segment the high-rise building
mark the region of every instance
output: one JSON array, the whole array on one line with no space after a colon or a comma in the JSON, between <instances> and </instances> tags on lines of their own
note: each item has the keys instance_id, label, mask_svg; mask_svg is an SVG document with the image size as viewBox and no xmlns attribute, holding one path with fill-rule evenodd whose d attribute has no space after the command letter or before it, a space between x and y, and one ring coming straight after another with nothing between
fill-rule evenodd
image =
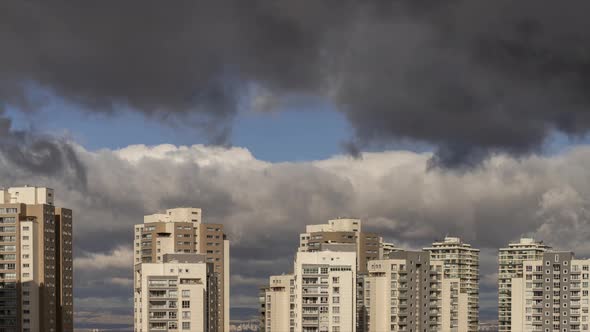
<instances>
[{"instance_id":1,"label":"high-rise building","mask_svg":"<svg viewBox=\"0 0 590 332\"><path fill-rule=\"evenodd\" d=\"M457 332L469 330L468 313L468 293L460 293L460 278L450 278L444 273L445 265L441 260L432 260L428 251L397 251L391 253L387 259L371 261L368 266L369 272L366 282L366 297L368 304L368 331L374 332L395 331L417 331Z\"/></svg>"},{"instance_id":2,"label":"high-rise building","mask_svg":"<svg viewBox=\"0 0 590 332\"><path fill-rule=\"evenodd\" d=\"M271 276L269 286L265 289L262 301L264 305L264 318L260 327L260 331L290 331L290 328L295 326L295 317L291 317L291 313L295 314L295 279L293 275L282 275L278 276Z\"/></svg>"},{"instance_id":3,"label":"high-rise building","mask_svg":"<svg viewBox=\"0 0 590 332\"><path fill-rule=\"evenodd\" d=\"M450 315L460 317L466 317L466 321L460 320L456 320L457 324L467 324L466 328L459 328L458 331L471 332L477 332L479 323L479 249L475 249L469 244L463 242L460 238L454 237L445 237L443 241L433 243L430 247L422 249L431 253L430 261L439 261L442 263L444 276L447 279L455 279L459 280L459 285L458 292L465 295L467 299L467 305L465 313L458 310L464 308L457 305ZM451 328L455 328L454 321L451 321Z\"/></svg>"},{"instance_id":4,"label":"high-rise building","mask_svg":"<svg viewBox=\"0 0 590 332\"><path fill-rule=\"evenodd\" d=\"M365 232L362 229L362 223L361 219L343 218L331 219L325 224L307 225L305 233L300 234L300 241L299 252L311 252L318 251L321 246L327 244L354 244L357 255L357 285L356 289L357 293L357 315L356 319L357 327L357 331L362 332L366 331L366 322L367 312L363 289L367 272L367 263L373 260L388 256L390 252L400 250L391 243L384 243L382 239L378 234Z\"/></svg>"},{"instance_id":5,"label":"high-rise building","mask_svg":"<svg viewBox=\"0 0 590 332\"><path fill-rule=\"evenodd\" d=\"M155 331L159 330L168 331L198 331L213 332L218 331L217 307L217 285L216 274L213 270L213 263L206 263L206 255L185 253L163 254L160 263L145 263L137 264L135 268L136 292L136 315L135 331Z\"/></svg>"},{"instance_id":6,"label":"high-rise building","mask_svg":"<svg viewBox=\"0 0 590 332\"><path fill-rule=\"evenodd\" d=\"M223 225L202 223L202 210L197 208L178 208L167 210L163 213L144 216L144 223L135 225L134 265L149 263L163 263L165 254L183 253L188 254L201 254L205 256L205 262L213 264L213 271L216 275L217 285L217 331L229 332L229 243L223 230ZM139 318L137 300L140 296L136 288L136 325Z\"/></svg>"},{"instance_id":7,"label":"high-rise building","mask_svg":"<svg viewBox=\"0 0 590 332\"><path fill-rule=\"evenodd\" d=\"M575 259L572 252L545 251L536 258L522 261L523 268L520 276L511 278L510 290L511 306L511 331L544 331L551 332L590 331L589 297L590 289L589 283L590 275L590 260Z\"/></svg>"},{"instance_id":8,"label":"high-rise building","mask_svg":"<svg viewBox=\"0 0 590 332\"><path fill-rule=\"evenodd\" d=\"M347 331L352 323L356 332L412 331L417 332L470 332L478 330L479 288L479 250L455 237L446 237L443 241L434 243L421 251L406 251L390 243L384 243L381 237L375 234L363 232L360 219L334 219L325 224L307 226L306 233L300 234L300 243L293 275L272 276L269 285L261 289L260 298L261 329L266 332L279 331ZM320 266L319 261L337 265L336 260L346 257L347 253L356 253L355 257L345 258L348 263L355 262L352 287L335 287L329 283L331 276L324 274L334 271L333 266ZM342 322L342 307L331 309L329 300L337 290L339 297L351 297L355 307L353 319L340 326L327 324L335 321ZM340 313L336 319L328 314ZM315 277L316 269L320 275Z\"/></svg>"},{"instance_id":9,"label":"high-rise building","mask_svg":"<svg viewBox=\"0 0 590 332\"><path fill-rule=\"evenodd\" d=\"M508 247L499 249L498 295L499 299L498 306L498 323L500 332L519 332L519 329L512 329L512 282L513 278L523 278L523 262L529 260L538 260L542 258L544 253L551 248L541 242L537 242L531 238L522 238L516 243L510 243Z\"/></svg>"},{"instance_id":10,"label":"high-rise building","mask_svg":"<svg viewBox=\"0 0 590 332\"><path fill-rule=\"evenodd\" d=\"M264 309L262 319L265 332L282 332L286 331L295 332L351 332L356 331L356 295L355 291L356 275L356 246L349 244L322 244L319 249L311 252L298 252L296 256L293 275L274 276L270 278L270 285L263 290Z\"/></svg>"},{"instance_id":11,"label":"high-rise building","mask_svg":"<svg viewBox=\"0 0 590 332\"><path fill-rule=\"evenodd\" d=\"M0 331L9 332L23 332L46 331L50 332L73 331L73 264L72 241L72 211L64 208L55 208L54 203L54 190L47 188L25 186L0 190Z\"/></svg>"},{"instance_id":12,"label":"high-rise building","mask_svg":"<svg viewBox=\"0 0 590 332\"><path fill-rule=\"evenodd\" d=\"M382 248L382 239L376 233L367 233L362 231L362 223L360 219L340 218L329 220L327 224L306 225L306 233L300 234L300 243L299 252L310 252L319 251L322 244L355 244L358 259L357 266L357 271L362 273L366 272L367 266L367 262L373 259L379 259ZM393 245L389 244L386 250Z\"/></svg>"}]
</instances>

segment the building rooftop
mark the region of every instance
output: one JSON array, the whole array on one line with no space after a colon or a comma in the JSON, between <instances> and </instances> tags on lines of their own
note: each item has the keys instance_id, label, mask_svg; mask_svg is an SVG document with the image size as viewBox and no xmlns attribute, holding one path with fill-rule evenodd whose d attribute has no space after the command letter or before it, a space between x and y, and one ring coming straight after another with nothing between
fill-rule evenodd
<instances>
[{"instance_id":1,"label":"building rooftop","mask_svg":"<svg viewBox=\"0 0 590 332\"><path fill-rule=\"evenodd\" d=\"M174 254L164 254L162 260L165 263L206 263L206 255L202 254L188 253L176 253Z\"/></svg>"}]
</instances>

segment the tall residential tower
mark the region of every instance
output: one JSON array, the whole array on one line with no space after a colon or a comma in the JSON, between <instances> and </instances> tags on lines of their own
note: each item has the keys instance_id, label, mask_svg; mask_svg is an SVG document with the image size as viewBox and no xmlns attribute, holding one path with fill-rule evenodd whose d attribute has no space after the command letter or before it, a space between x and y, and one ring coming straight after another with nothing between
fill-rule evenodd
<instances>
[{"instance_id":1,"label":"tall residential tower","mask_svg":"<svg viewBox=\"0 0 590 332\"><path fill-rule=\"evenodd\" d=\"M537 242L531 238L521 238L519 242L509 244L508 248L500 248L499 250L498 294L499 292L498 313L499 317L498 322L500 332L520 332L518 328L514 329L512 326L512 317L511 313L512 307L512 282L513 278L523 278L523 262L529 260L537 260L542 259L544 253L551 248L541 242Z\"/></svg>"},{"instance_id":2,"label":"tall residential tower","mask_svg":"<svg viewBox=\"0 0 590 332\"><path fill-rule=\"evenodd\" d=\"M464 243L460 238L454 237L445 237L443 241L433 243L430 247L423 249L431 253L431 261L440 261L443 268L444 277L447 279L455 279L459 281L457 291L465 296L467 301L467 306L452 306L451 316L466 317L466 322L457 319L457 324L461 324L466 323L466 326L459 328L459 331L472 332L477 332L479 323L479 249L472 248L470 244ZM458 326L451 322L451 328L455 328ZM463 309L467 311L462 312Z\"/></svg>"},{"instance_id":3,"label":"tall residential tower","mask_svg":"<svg viewBox=\"0 0 590 332\"><path fill-rule=\"evenodd\" d=\"M269 332L356 332L356 295L355 291L356 275L356 254L355 246L350 244L322 244L318 249L312 252L297 252L294 264L294 271L292 275L271 276L269 285L263 292L261 298L265 308L261 313L262 331Z\"/></svg>"},{"instance_id":4,"label":"tall residential tower","mask_svg":"<svg viewBox=\"0 0 590 332\"><path fill-rule=\"evenodd\" d=\"M45 331L52 332L73 331L73 265L72 242L72 211L64 208L55 208L54 203L54 191L48 188L28 187L17 187L0 190L0 331L9 332L26 332Z\"/></svg>"},{"instance_id":5,"label":"tall residential tower","mask_svg":"<svg viewBox=\"0 0 590 332\"><path fill-rule=\"evenodd\" d=\"M572 252L545 251L536 258L522 261L523 268L520 276L511 278L511 331L557 331L561 332L590 331L590 315L589 311L590 291L590 259L575 259Z\"/></svg>"},{"instance_id":6,"label":"tall residential tower","mask_svg":"<svg viewBox=\"0 0 590 332\"><path fill-rule=\"evenodd\" d=\"M223 225L202 223L202 210L197 208L174 208L161 213L145 216L143 224L135 225L135 239L134 262L136 271L141 271L141 264L181 264L210 264L215 278L208 277L208 280L215 280L216 297L214 301L216 305L215 315L217 320L216 324L209 326L216 326L216 331L229 332L229 243L223 230ZM155 309L150 302L143 302L144 294L147 290L141 287L141 276L136 275L135 310L135 320L136 328L141 317L140 312ZM195 260L174 256L182 259L173 259L165 254L200 254L202 259ZM208 271L203 267L195 267L191 270ZM201 282L205 280L204 276L200 274Z\"/></svg>"}]
</instances>

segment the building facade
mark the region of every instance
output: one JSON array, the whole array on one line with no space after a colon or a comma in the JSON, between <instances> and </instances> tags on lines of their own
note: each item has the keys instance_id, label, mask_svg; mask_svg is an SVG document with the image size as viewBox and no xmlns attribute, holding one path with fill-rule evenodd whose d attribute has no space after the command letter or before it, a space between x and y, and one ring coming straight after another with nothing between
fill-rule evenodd
<instances>
[{"instance_id":1,"label":"building facade","mask_svg":"<svg viewBox=\"0 0 590 332\"><path fill-rule=\"evenodd\" d=\"M399 251L391 253L388 259L372 261L368 265L369 272L366 283L365 289L369 312L367 326L369 331L373 332L396 331L417 331L460 332L469 330L468 311L468 294L460 291L460 279L447 277L444 272L445 268L443 261L432 261L428 251Z\"/></svg>"},{"instance_id":2,"label":"building facade","mask_svg":"<svg viewBox=\"0 0 590 332\"><path fill-rule=\"evenodd\" d=\"M167 331L171 330L196 331L204 331L211 332L218 331L216 275L213 270L213 263L206 263L206 255L180 253L182 254L164 254L160 263L145 263L136 265L135 272L135 298L136 318L135 331L155 331L160 330Z\"/></svg>"},{"instance_id":3,"label":"building facade","mask_svg":"<svg viewBox=\"0 0 590 332\"><path fill-rule=\"evenodd\" d=\"M359 219L340 218L330 220L325 224L307 225L305 233L300 234L300 241L299 252L310 252L319 251L322 244L355 244L356 251L358 259L357 270L362 273L366 272L367 266L367 262L374 259L379 259L381 251L383 252L381 237L374 233L367 233L362 231L362 221ZM384 250L389 250L392 244L386 244L389 246Z\"/></svg>"},{"instance_id":4,"label":"building facade","mask_svg":"<svg viewBox=\"0 0 590 332\"><path fill-rule=\"evenodd\" d=\"M450 315L464 318L466 314L466 320L459 319L451 321L451 329L458 327L458 331L473 332L478 332L479 325L479 250L474 248L469 244L463 242L460 238L454 237L445 237L443 241L435 242L429 247L422 249L431 253L431 261L440 261L443 271L445 279L454 279L459 280L458 292L465 295L467 299L467 308L465 312L458 310ZM467 326L454 326L454 321L458 324L467 324Z\"/></svg>"},{"instance_id":5,"label":"building facade","mask_svg":"<svg viewBox=\"0 0 590 332\"><path fill-rule=\"evenodd\" d=\"M229 332L229 242L223 230L223 225L202 223L202 210L197 208L178 208L167 210L163 213L144 216L144 223L135 225L134 256L134 265L149 263L162 263L165 254L201 254L205 256L205 262L212 264L216 277L217 301L217 331ZM136 307L136 325L139 318Z\"/></svg>"},{"instance_id":6,"label":"building facade","mask_svg":"<svg viewBox=\"0 0 590 332\"><path fill-rule=\"evenodd\" d=\"M282 275L278 276L270 276L269 285L265 290L263 301L265 307L263 324L261 330L266 331L290 331L292 326L294 332L295 320L291 315L295 315L295 280L294 275Z\"/></svg>"},{"instance_id":7,"label":"building facade","mask_svg":"<svg viewBox=\"0 0 590 332\"><path fill-rule=\"evenodd\" d=\"M357 257L353 247L342 246L326 248L319 252L303 252L297 253L295 264L295 307L297 311L295 315L295 332L313 332L317 331L352 332L356 330L356 294L355 290L356 278L356 263Z\"/></svg>"},{"instance_id":8,"label":"building facade","mask_svg":"<svg viewBox=\"0 0 590 332\"><path fill-rule=\"evenodd\" d=\"M590 331L589 297L590 287L590 260L575 259L573 252L546 251L535 259L523 261L522 276L511 279L511 325L512 331L542 331L553 332Z\"/></svg>"},{"instance_id":9,"label":"building facade","mask_svg":"<svg viewBox=\"0 0 590 332\"><path fill-rule=\"evenodd\" d=\"M64 208L55 208L54 203L54 192L51 188L27 187L0 189L0 331L12 332L56 331L73 331L73 263L72 240L72 211Z\"/></svg>"},{"instance_id":10,"label":"building facade","mask_svg":"<svg viewBox=\"0 0 590 332\"><path fill-rule=\"evenodd\" d=\"M297 253L294 265L294 271L293 275L272 276L268 287L264 288L260 298L263 303L261 315L263 323L263 330L267 332L351 332L356 331L356 297L355 293L356 273L356 251L354 245L323 245L319 251Z\"/></svg>"},{"instance_id":11,"label":"building facade","mask_svg":"<svg viewBox=\"0 0 590 332\"><path fill-rule=\"evenodd\" d=\"M499 249L498 294L498 323L500 332L506 332L508 331L517 332L520 330L512 328L512 280L515 278L523 278L523 262L529 260L541 260L544 254L550 247L531 238L521 238L517 243L510 243L508 247Z\"/></svg>"},{"instance_id":12,"label":"building facade","mask_svg":"<svg viewBox=\"0 0 590 332\"><path fill-rule=\"evenodd\" d=\"M366 331L366 318L368 314L364 297L363 289L367 272L367 266L368 262L388 256L389 253L399 250L394 244L382 242L383 240L378 234L365 232L362 229L362 220L351 218L338 218L329 220L327 224L323 224L307 225L305 233L300 234L300 245L298 250L301 252L310 252L319 251L322 245L331 244L351 244L355 246L355 250L357 254L357 285L356 289L357 293L357 313L356 317L357 331L362 332Z\"/></svg>"}]
</instances>

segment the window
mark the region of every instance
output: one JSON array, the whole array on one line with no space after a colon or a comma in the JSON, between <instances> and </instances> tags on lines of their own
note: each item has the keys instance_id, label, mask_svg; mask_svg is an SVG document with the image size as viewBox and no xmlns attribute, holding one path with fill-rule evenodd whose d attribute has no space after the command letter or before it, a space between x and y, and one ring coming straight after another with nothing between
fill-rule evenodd
<instances>
[{"instance_id":1,"label":"window","mask_svg":"<svg viewBox=\"0 0 590 332\"><path fill-rule=\"evenodd\" d=\"M189 297L190 297L190 290L182 290L182 297L186 298Z\"/></svg>"},{"instance_id":2,"label":"window","mask_svg":"<svg viewBox=\"0 0 590 332\"><path fill-rule=\"evenodd\" d=\"M182 308L190 308L190 301L182 301Z\"/></svg>"},{"instance_id":3,"label":"window","mask_svg":"<svg viewBox=\"0 0 590 332\"><path fill-rule=\"evenodd\" d=\"M190 311L183 311L182 314L182 318L185 319L190 319L191 315L190 316Z\"/></svg>"},{"instance_id":4,"label":"window","mask_svg":"<svg viewBox=\"0 0 590 332\"><path fill-rule=\"evenodd\" d=\"M183 322L182 325L182 329L185 330L190 330L190 322Z\"/></svg>"}]
</instances>

